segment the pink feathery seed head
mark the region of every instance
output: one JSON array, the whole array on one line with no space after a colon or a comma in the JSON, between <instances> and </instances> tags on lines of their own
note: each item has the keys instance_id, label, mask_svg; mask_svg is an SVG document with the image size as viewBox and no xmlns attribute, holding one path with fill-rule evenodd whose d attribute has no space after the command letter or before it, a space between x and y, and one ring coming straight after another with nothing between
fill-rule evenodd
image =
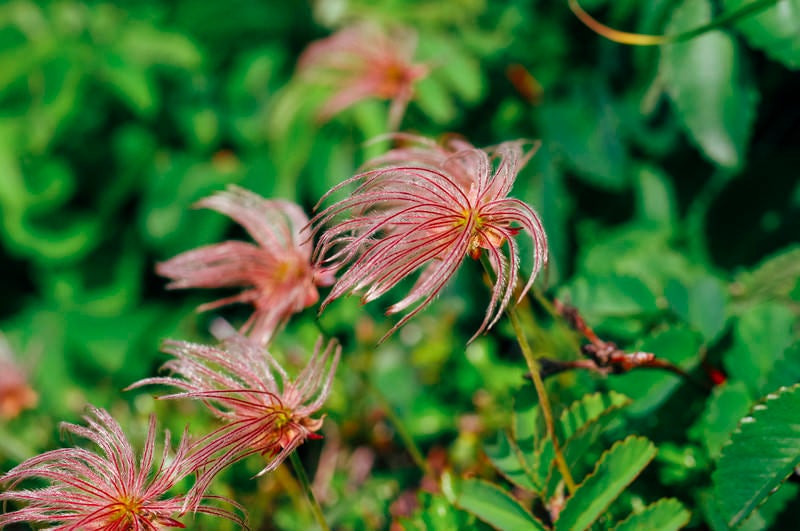
<instances>
[{"instance_id":1,"label":"pink feathery seed head","mask_svg":"<svg viewBox=\"0 0 800 531\"><path fill-rule=\"evenodd\" d=\"M163 350L175 357L163 366L171 372L172 376L148 378L135 383L130 388L151 384L169 385L180 391L160 398L188 398L200 400L212 413L223 421L223 425L211 434L196 442L197 452L208 464L195 483L195 491L200 494L216 474L229 465L252 454L262 454L268 462L259 475L274 469L294 450L321 428L323 417L313 418L329 396L335 370L340 356L340 348L333 339L324 346L321 337L308 364L295 379L291 379L275 358L261 345L235 332L229 325L217 322L213 330L221 340L219 347L176 341L166 341ZM197 501L190 492L189 507Z\"/></svg>"},{"instance_id":2,"label":"pink feathery seed head","mask_svg":"<svg viewBox=\"0 0 800 531\"><path fill-rule=\"evenodd\" d=\"M540 219L530 206L508 195L520 170L533 154L528 141L505 142L487 149L477 149L461 139L441 146L419 137L415 144L398 148L367 164L367 170L338 185L332 192L352 184L357 186L350 196L318 213L311 221L314 231L321 233L314 257L317 266L343 270L322 306L345 294L360 293L364 304L380 297L414 271L422 270L407 296L388 308L388 314L410 311L390 330L390 334L426 306L438 295L466 257L479 258L485 252L496 276L484 321L473 338L494 325L510 302L520 274L521 262L516 236L524 232L532 241L531 272L518 298L524 297L547 258L547 241ZM405 141L415 138L403 134Z\"/></svg>"},{"instance_id":3,"label":"pink feathery seed head","mask_svg":"<svg viewBox=\"0 0 800 531\"><path fill-rule=\"evenodd\" d=\"M21 509L0 515L0 527L21 522L52 525L48 529L68 531L91 530L155 530L186 527L177 519L184 514L185 496L167 497L167 492L203 464L189 452L190 444L185 432L174 455L170 456L170 435L166 432L162 456L154 472L156 437L155 417L151 417L144 450L138 463L133 449L118 424L104 409L92 408L86 417L87 427L63 423L62 430L92 441L100 450L100 454L81 448L53 450L27 460L0 477L0 484L9 484L10 488L0 494L0 500L28 503ZM227 499L201 496L193 511L224 517L245 527L245 522L233 512L201 503L211 499L224 501L241 510L240 506ZM46 488L12 490L19 482L37 477L50 483Z\"/></svg>"},{"instance_id":4,"label":"pink feathery seed head","mask_svg":"<svg viewBox=\"0 0 800 531\"><path fill-rule=\"evenodd\" d=\"M267 200L253 192L231 185L226 191L219 192L197 203L198 207L211 209L228 216L247 230L256 243L230 241L201 247L181 254L157 265L156 272L172 280L167 287L171 289L194 288L246 287L242 293L199 306L198 310L203 311L234 303L252 304L255 310L241 330L260 343L267 343L277 329L283 326L293 314L315 304L319 298L317 287L332 285L333 277L327 270L317 269L310 262L312 247L308 226L308 218L298 205L284 200Z\"/></svg>"},{"instance_id":5,"label":"pink feathery seed head","mask_svg":"<svg viewBox=\"0 0 800 531\"><path fill-rule=\"evenodd\" d=\"M298 60L298 74L309 81L332 86L335 91L322 108L321 117L324 121L361 100L372 98L391 100L389 123L391 131L397 129L407 106L413 95L414 84L429 73L430 65L412 63L417 37L412 31L398 29L389 32L368 24L361 24L343 29L333 35L310 44Z\"/></svg>"}]
</instances>

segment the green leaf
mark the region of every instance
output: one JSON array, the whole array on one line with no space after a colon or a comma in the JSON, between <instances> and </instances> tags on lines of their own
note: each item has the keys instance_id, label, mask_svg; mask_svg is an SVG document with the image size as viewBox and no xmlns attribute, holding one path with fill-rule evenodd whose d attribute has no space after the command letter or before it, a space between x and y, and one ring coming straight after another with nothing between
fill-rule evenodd
<instances>
[{"instance_id":1,"label":"green leaf","mask_svg":"<svg viewBox=\"0 0 800 531\"><path fill-rule=\"evenodd\" d=\"M689 283L683 283L674 279L666 285L665 295L673 311L687 323L703 335L705 344L712 344L723 332L727 319L726 296L723 284L719 279L710 275L703 275Z\"/></svg>"},{"instance_id":2,"label":"green leaf","mask_svg":"<svg viewBox=\"0 0 800 531\"><path fill-rule=\"evenodd\" d=\"M738 274L730 289L735 302L749 303L778 298L783 299L790 298L792 291L800 278L800 245L792 245L763 260L753 271Z\"/></svg>"},{"instance_id":3,"label":"green leaf","mask_svg":"<svg viewBox=\"0 0 800 531\"><path fill-rule=\"evenodd\" d=\"M597 187L612 190L621 190L628 185L628 166L629 158L626 148L619 134L620 120L614 102L607 90L602 88L602 82L596 79L583 80L584 85L594 87L590 89L575 90L566 98L554 103L545 103L539 110L538 123L542 130L542 138L545 145L552 145L564 158L569 168L575 170L580 178Z\"/></svg>"},{"instance_id":4,"label":"green leaf","mask_svg":"<svg viewBox=\"0 0 800 531\"><path fill-rule=\"evenodd\" d=\"M602 432L616 417L615 413L632 402L629 398L621 394L612 391L608 393L597 393L586 395L579 400L574 402L561 415L556 427L560 432L559 440L561 441L562 451L574 478L580 479L586 471L580 468L585 453L598 438ZM540 462L538 469L548 474L547 487L543 495L547 499L555 494L562 477L556 464L552 441L547 439L539 450Z\"/></svg>"},{"instance_id":5,"label":"green leaf","mask_svg":"<svg viewBox=\"0 0 800 531\"><path fill-rule=\"evenodd\" d=\"M484 92L484 81L480 63L460 46L460 41L445 37L439 31L424 36L419 43L419 55L434 65L431 76L441 81L447 88L461 99L469 103L474 103L478 101ZM441 61L441 57L447 57L447 61Z\"/></svg>"},{"instance_id":6,"label":"green leaf","mask_svg":"<svg viewBox=\"0 0 800 531\"><path fill-rule=\"evenodd\" d=\"M673 498L666 498L649 505L640 511L632 514L613 528L613 531L625 531L652 530L667 531L680 529L687 525L691 516L688 510L677 500Z\"/></svg>"},{"instance_id":7,"label":"green leaf","mask_svg":"<svg viewBox=\"0 0 800 531\"><path fill-rule=\"evenodd\" d=\"M521 443L501 431L495 444L485 447L486 454L500 473L513 483L526 490L538 493L541 497L549 498L555 490L561 477L556 468L552 443L549 439L544 440L544 428L537 425L540 423L538 405L534 412L528 411L529 424L518 427L514 432L522 435ZM606 394L596 393L588 395L570 405L561 415L558 425L564 454L571 468L580 460L587 448L591 445L613 417L613 413L631 402L628 398L618 393L612 392ZM535 436L528 435L531 427L537 432ZM525 418L525 414L516 416L517 422ZM517 410L525 407L518 403Z\"/></svg>"},{"instance_id":8,"label":"green leaf","mask_svg":"<svg viewBox=\"0 0 800 531\"><path fill-rule=\"evenodd\" d=\"M734 331L734 340L733 347L725 353L723 360L724 366L731 379L745 381L754 396L760 396L775 388L767 388L766 383L773 371L775 363L784 357L785 350L797 339L794 327L797 320L791 308L775 302L767 302L755 306L738 318Z\"/></svg>"},{"instance_id":9,"label":"green leaf","mask_svg":"<svg viewBox=\"0 0 800 531\"><path fill-rule=\"evenodd\" d=\"M579 246L580 252L578 264L579 271L585 276L593 275L610 277L616 275L631 276L643 281L652 293L662 293L668 280L674 278L691 280L700 268L675 249L672 231L639 224L629 224L618 229L609 231L607 227L588 224L580 227L579 238Z\"/></svg>"},{"instance_id":10,"label":"green leaf","mask_svg":"<svg viewBox=\"0 0 800 531\"><path fill-rule=\"evenodd\" d=\"M147 69L138 65L125 63L122 59L108 53L101 70L101 76L110 90L116 92L120 99L135 112L145 117L149 117L157 110L159 103L159 96L154 83Z\"/></svg>"},{"instance_id":11,"label":"green leaf","mask_svg":"<svg viewBox=\"0 0 800 531\"><path fill-rule=\"evenodd\" d=\"M779 389L776 393L767 395L764 401L753 407L751 415L743 418L729 445L725 446L712 478L720 510L729 526L734 526L748 517L793 470L800 462L800 384Z\"/></svg>"},{"instance_id":12,"label":"green leaf","mask_svg":"<svg viewBox=\"0 0 800 531\"><path fill-rule=\"evenodd\" d=\"M455 505L473 514L483 521L498 529L505 530L546 530L545 526L508 493L496 486L481 480L467 479L460 482L457 486Z\"/></svg>"},{"instance_id":13,"label":"green leaf","mask_svg":"<svg viewBox=\"0 0 800 531\"><path fill-rule=\"evenodd\" d=\"M786 508L791 503L796 502L798 493L800 486L792 483L783 483L777 490L772 492L767 500L744 521L737 527L737 531L761 531L767 529L774 529L772 525L778 517Z\"/></svg>"},{"instance_id":14,"label":"green leaf","mask_svg":"<svg viewBox=\"0 0 800 531\"><path fill-rule=\"evenodd\" d=\"M140 230L150 244L158 248L163 255L176 254L192 247L213 242L221 237L228 222L227 218L216 213L205 210L197 211L189 208L194 202L216 191L223 189L226 184L237 182L241 177L241 168L235 165L228 167L200 162L186 156L172 154L164 162L152 176L143 195L139 218Z\"/></svg>"},{"instance_id":15,"label":"green leaf","mask_svg":"<svg viewBox=\"0 0 800 531\"><path fill-rule=\"evenodd\" d=\"M656 455L656 447L645 437L630 436L622 441L616 443L602 455L594 471L575 491L562 510L555 525L555 531L568 531L586 529L596 521L608 507L641 472Z\"/></svg>"},{"instance_id":16,"label":"green leaf","mask_svg":"<svg viewBox=\"0 0 800 531\"><path fill-rule=\"evenodd\" d=\"M752 512L748 518L736 526L736 531L762 531L769 529L780 513L794 500L798 493L799 487L791 483L785 483L776 490L760 507ZM700 506L707 525L714 531L730 531L731 528L720 513L719 508L714 497L713 488L699 495Z\"/></svg>"},{"instance_id":17,"label":"green leaf","mask_svg":"<svg viewBox=\"0 0 800 531\"><path fill-rule=\"evenodd\" d=\"M661 49L660 73L666 86L667 91L690 137L710 160L723 167L733 169L741 167L745 159L745 153L755 116L757 93L752 78L742 71L740 52L736 40L723 31L711 31L686 42L663 45ZM712 12L710 0L684 0L674 12L670 22L665 30L665 34L677 34L711 22Z\"/></svg>"},{"instance_id":18,"label":"green leaf","mask_svg":"<svg viewBox=\"0 0 800 531\"><path fill-rule=\"evenodd\" d=\"M634 182L637 199L636 204L637 215L639 219L668 227L671 227L678 216L675 192L670 176L656 166L643 164L634 171Z\"/></svg>"},{"instance_id":19,"label":"green leaf","mask_svg":"<svg viewBox=\"0 0 800 531\"><path fill-rule=\"evenodd\" d=\"M769 389L776 389L782 386L788 386L800 382L800 342L797 342L784 350L781 358L776 360L770 373L764 388Z\"/></svg>"},{"instance_id":20,"label":"green leaf","mask_svg":"<svg viewBox=\"0 0 800 531\"><path fill-rule=\"evenodd\" d=\"M528 180L527 184L531 187L535 186L540 187L541 191L537 199L529 198L527 203L540 205L538 209L543 225L548 228L548 249L549 253L548 272L553 285L558 285L565 276L572 258L570 235L571 216L574 207L567 191L566 179L555 159L549 146L541 146L531 163L536 166L535 171L542 178Z\"/></svg>"},{"instance_id":21,"label":"green leaf","mask_svg":"<svg viewBox=\"0 0 800 531\"><path fill-rule=\"evenodd\" d=\"M453 121L458 114L458 110L455 105L452 97L442 83L438 80L431 77L426 77L415 84L415 95L412 101L423 111L427 118L438 124L445 124Z\"/></svg>"},{"instance_id":22,"label":"green leaf","mask_svg":"<svg viewBox=\"0 0 800 531\"><path fill-rule=\"evenodd\" d=\"M165 32L159 30L146 24L131 24L129 28L121 34L118 41L114 44L119 55L128 61L144 66L156 65L167 65L185 69L197 68L202 61L201 53L192 41L182 34Z\"/></svg>"},{"instance_id":23,"label":"green leaf","mask_svg":"<svg viewBox=\"0 0 800 531\"><path fill-rule=\"evenodd\" d=\"M580 400L576 401L561 415L559 425L562 437L566 441L583 430L591 423L595 422L604 415L628 405L631 401L628 397L613 391L606 393L596 393L583 396Z\"/></svg>"},{"instance_id":24,"label":"green leaf","mask_svg":"<svg viewBox=\"0 0 800 531\"><path fill-rule=\"evenodd\" d=\"M533 386L525 386L515 398L509 450L516 454L522 468L517 474L525 472L538 493L543 488L548 472L550 460L542 460L541 447L547 436L545 424L538 403L538 398ZM514 469L510 469L506 472L511 473Z\"/></svg>"},{"instance_id":25,"label":"green leaf","mask_svg":"<svg viewBox=\"0 0 800 531\"><path fill-rule=\"evenodd\" d=\"M534 483L534 475L526 466L526 460L521 451L514 441L513 442L505 432L499 432L496 443L492 445L486 445L483 450L496 469L507 479L519 487L531 492L538 492L541 487L540 483Z\"/></svg>"},{"instance_id":26,"label":"green leaf","mask_svg":"<svg viewBox=\"0 0 800 531\"><path fill-rule=\"evenodd\" d=\"M660 310L655 296L646 284L637 278L629 276L612 276L606 277L589 276L577 278L568 289L566 299L579 308L586 319L590 321L596 321L606 317L623 317L636 316L656 313Z\"/></svg>"},{"instance_id":27,"label":"green leaf","mask_svg":"<svg viewBox=\"0 0 800 531\"><path fill-rule=\"evenodd\" d=\"M514 401L514 406L512 430L512 439L518 443L521 449L532 451L539 446L546 436L546 429L538 405L538 398L532 385L524 386Z\"/></svg>"},{"instance_id":28,"label":"green leaf","mask_svg":"<svg viewBox=\"0 0 800 531\"><path fill-rule=\"evenodd\" d=\"M722 447L730 438L731 434L738 424L740 418L748 412L752 404L753 400L744 382L738 381L733 381L715 387L705 407L703 415L691 429L689 433L690 437L704 445L712 459L716 459L719 455Z\"/></svg>"},{"instance_id":29,"label":"green leaf","mask_svg":"<svg viewBox=\"0 0 800 531\"><path fill-rule=\"evenodd\" d=\"M800 68L800 0L780 0L773 6L753 15L746 17L734 26L741 32L750 45L763 51L772 59L782 62L786 67L794 69ZM758 0L725 0L724 4L728 12L737 10Z\"/></svg>"}]
</instances>

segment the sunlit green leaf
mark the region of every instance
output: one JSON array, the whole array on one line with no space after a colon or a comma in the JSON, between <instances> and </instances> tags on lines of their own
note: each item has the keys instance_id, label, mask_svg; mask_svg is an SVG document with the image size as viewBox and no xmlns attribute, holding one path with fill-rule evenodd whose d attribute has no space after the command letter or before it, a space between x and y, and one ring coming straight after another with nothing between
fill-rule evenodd
<instances>
[{"instance_id":1,"label":"sunlit green leaf","mask_svg":"<svg viewBox=\"0 0 800 531\"><path fill-rule=\"evenodd\" d=\"M108 88L117 94L120 99L134 111L144 116L149 116L156 111L159 104L159 94L150 73L145 69L137 65L124 63L122 59L112 55L108 55L101 71L102 78L106 81Z\"/></svg>"},{"instance_id":2,"label":"sunlit green leaf","mask_svg":"<svg viewBox=\"0 0 800 531\"><path fill-rule=\"evenodd\" d=\"M754 119L757 93L752 79L742 66L743 59L737 41L727 33L716 29L685 42L662 45L660 71L668 93L691 138L708 158L720 166L736 169L742 166L746 157L746 149ZM674 11L664 33L676 34L693 29L709 22L712 17L710 0L684 0Z\"/></svg>"},{"instance_id":3,"label":"sunlit green leaf","mask_svg":"<svg viewBox=\"0 0 800 531\"><path fill-rule=\"evenodd\" d=\"M736 23L736 28L742 33L749 44L761 50L770 57L781 62L789 68L795 69L800 68L800 0L779 0L772 6L758 13L747 17ZM723 3L728 11L732 12L755 2L757 0L725 0Z\"/></svg>"},{"instance_id":4,"label":"sunlit green leaf","mask_svg":"<svg viewBox=\"0 0 800 531\"><path fill-rule=\"evenodd\" d=\"M475 515L480 519L498 529L531 530L545 530L544 525L540 522L514 498L510 494L491 484L480 480L467 479L460 482L457 487L457 493L456 504L463 509Z\"/></svg>"},{"instance_id":5,"label":"sunlit green leaf","mask_svg":"<svg viewBox=\"0 0 800 531\"><path fill-rule=\"evenodd\" d=\"M637 197L637 211L640 218L647 221L668 226L677 219L675 191L669 176L660 169L653 166L642 165L635 171L634 181Z\"/></svg>"},{"instance_id":6,"label":"sunlit green leaf","mask_svg":"<svg viewBox=\"0 0 800 531\"><path fill-rule=\"evenodd\" d=\"M577 488L560 513L555 526L556 531L588 528L641 472L656 455L656 448L650 441L642 437L631 436L618 442L602 455L593 472Z\"/></svg>"}]
</instances>

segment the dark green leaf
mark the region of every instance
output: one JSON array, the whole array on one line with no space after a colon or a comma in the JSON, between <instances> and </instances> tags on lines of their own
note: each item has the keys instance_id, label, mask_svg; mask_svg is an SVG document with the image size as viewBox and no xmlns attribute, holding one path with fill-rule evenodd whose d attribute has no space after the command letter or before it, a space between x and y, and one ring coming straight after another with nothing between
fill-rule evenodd
<instances>
[{"instance_id":1,"label":"dark green leaf","mask_svg":"<svg viewBox=\"0 0 800 531\"><path fill-rule=\"evenodd\" d=\"M760 396L772 389L764 387L776 362L783 358L784 352L796 339L794 328L797 319L794 313L788 306L774 302L766 302L753 307L746 313L739 317L734 328L734 343L723 359L724 367L731 378L744 381L755 396Z\"/></svg>"},{"instance_id":2,"label":"dark green leaf","mask_svg":"<svg viewBox=\"0 0 800 531\"><path fill-rule=\"evenodd\" d=\"M539 112L538 121L542 129L543 143L553 147L564 156L569 167L577 172L579 177L597 187L614 190L620 190L628 184L628 152L618 133L620 125L615 105L608 92L602 89L588 89L584 91L575 90L567 100L543 105ZM600 83L596 79L584 81L586 86L601 87Z\"/></svg>"},{"instance_id":3,"label":"dark green leaf","mask_svg":"<svg viewBox=\"0 0 800 531\"><path fill-rule=\"evenodd\" d=\"M690 437L706 446L709 456L713 459L717 458L723 445L729 440L731 434L738 424L740 418L748 412L753 401L746 385L740 381L734 381L715 387L707 403L702 416L690 430Z\"/></svg>"},{"instance_id":4,"label":"dark green leaf","mask_svg":"<svg viewBox=\"0 0 800 531\"><path fill-rule=\"evenodd\" d=\"M712 477L721 513L730 526L734 526L748 517L793 470L800 462L800 384L790 387L781 388L776 393L767 395L763 402L756 405L749 416L743 418L738 429L734 432L730 444L724 447L717 468Z\"/></svg>"}]
</instances>

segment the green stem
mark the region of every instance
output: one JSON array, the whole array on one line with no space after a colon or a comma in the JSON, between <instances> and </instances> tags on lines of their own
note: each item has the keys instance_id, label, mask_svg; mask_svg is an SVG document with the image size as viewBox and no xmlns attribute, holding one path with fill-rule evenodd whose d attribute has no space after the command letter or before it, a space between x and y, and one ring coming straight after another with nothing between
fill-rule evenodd
<instances>
[{"instance_id":1,"label":"green stem","mask_svg":"<svg viewBox=\"0 0 800 531\"><path fill-rule=\"evenodd\" d=\"M530 373L538 398L540 407L542 411L548 436L552 442L556 464L561 474L569 493L573 494L576 489L576 485L573 479L557 438L552 410L544 383L541 377L540 366L528 342L521 323L516 305L506 307L506 313L509 318ZM481 262L489 278L493 278L493 270L484 252L481 256Z\"/></svg>"},{"instance_id":2,"label":"green stem","mask_svg":"<svg viewBox=\"0 0 800 531\"><path fill-rule=\"evenodd\" d=\"M535 387L545 422L548 435L552 442L556 463L570 494L574 493L576 486L571 474L567 463L559 444L554 425L552 410L544 383L541 377L539 364L532 351L522 328L516 307L507 308L507 314L510 320L530 373Z\"/></svg>"},{"instance_id":3,"label":"green stem","mask_svg":"<svg viewBox=\"0 0 800 531\"><path fill-rule=\"evenodd\" d=\"M303 490L311 506L314 517L322 531L329 531L330 529L325 519L321 508L312 490L309 480L302 463L299 458L296 451L290 453L290 460L302 490Z\"/></svg>"}]
</instances>

